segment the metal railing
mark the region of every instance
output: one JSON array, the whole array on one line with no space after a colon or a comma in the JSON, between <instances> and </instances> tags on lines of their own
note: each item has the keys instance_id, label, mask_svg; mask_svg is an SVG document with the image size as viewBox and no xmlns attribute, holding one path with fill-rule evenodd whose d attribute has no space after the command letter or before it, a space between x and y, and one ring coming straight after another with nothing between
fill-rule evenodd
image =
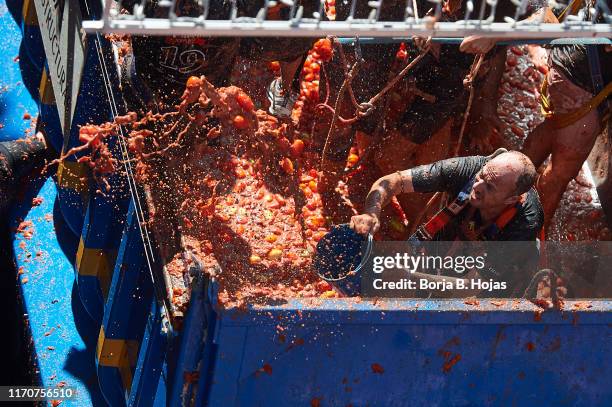
<instances>
[{"instance_id":1,"label":"metal railing","mask_svg":"<svg viewBox=\"0 0 612 407\"><path fill-rule=\"evenodd\" d=\"M82 21L85 32L110 32L122 34L213 36L257 36L322 37L328 35L343 37L396 37L425 36L459 38L471 35L519 39L541 39L591 37L612 37L612 20L610 0L594 0L575 15L569 15L560 23L544 23L544 12L534 19L520 20L528 6L528 0L483 0L477 7L472 0L459 0L466 3L459 21L440 21L444 4L444 0L427 0L427 11L419 10L416 0L379 0L375 1L357 0L338 0L338 5L342 10L334 21L326 13L326 0L278 1L260 0L262 6L245 13L236 0L232 0L224 15L210 15L215 0L193 0L199 11L191 16L179 16L177 0L138 0L126 6L128 1L103 0L103 17L99 20ZM392 4L402 12L380 17L386 3ZM500 18L498 7L503 2L512 4L504 4L515 11ZM568 5L551 0L547 4L552 8L561 9ZM280 18L277 12L271 20L271 11L277 11L281 6L285 9L284 17ZM156 12L154 17L150 11L154 6Z\"/></svg>"}]
</instances>

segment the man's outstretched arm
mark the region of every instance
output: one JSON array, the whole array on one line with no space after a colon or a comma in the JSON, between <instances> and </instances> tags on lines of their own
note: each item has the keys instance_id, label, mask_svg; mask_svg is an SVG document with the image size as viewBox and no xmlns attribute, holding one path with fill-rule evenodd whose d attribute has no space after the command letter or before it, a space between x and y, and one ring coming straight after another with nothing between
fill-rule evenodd
<instances>
[{"instance_id":1,"label":"man's outstretched arm","mask_svg":"<svg viewBox=\"0 0 612 407\"><path fill-rule=\"evenodd\" d=\"M352 229L361 234L376 233L380 226L379 220L382 209L391 201L392 197L404 193L414 192L412 180L412 172L410 168L409 170L400 171L381 177L373 184L367 196L363 214L352 216L350 224Z\"/></svg>"},{"instance_id":2,"label":"man's outstretched arm","mask_svg":"<svg viewBox=\"0 0 612 407\"><path fill-rule=\"evenodd\" d=\"M358 233L362 234L375 233L379 228L379 220L382 209L391 201L392 197L404 193L419 192L424 193L442 191L457 193L474 175L484 164L486 157L474 156L472 157L455 157L419 166L387 175L377 180L373 185L367 196L363 214L355 216L351 219L351 227Z\"/></svg>"}]
</instances>

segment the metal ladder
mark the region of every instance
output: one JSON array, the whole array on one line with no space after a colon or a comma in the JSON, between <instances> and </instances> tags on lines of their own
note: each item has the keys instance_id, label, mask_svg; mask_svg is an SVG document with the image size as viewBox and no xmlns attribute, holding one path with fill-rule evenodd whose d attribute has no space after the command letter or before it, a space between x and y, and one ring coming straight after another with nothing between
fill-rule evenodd
<instances>
[{"instance_id":1,"label":"metal ladder","mask_svg":"<svg viewBox=\"0 0 612 407\"><path fill-rule=\"evenodd\" d=\"M366 0L352 0L344 6L350 11L345 19L330 20L325 13L325 0L310 0L308 13L299 0L263 1L262 7L252 15L242 15L236 0L231 1L231 8L226 19L209 19L210 0L198 0L203 13L194 17L177 16L175 0L160 0L157 7L168 9L167 18L155 18L147 16L144 11L152 4L152 0L143 0L135 4L131 14L122 8L122 1L105 0L101 19L83 21L83 29L87 32L109 32L129 34L164 35L249 36L321 37L332 35L340 37L405 37L410 35L459 38L475 34L493 37L518 39L596 37L610 37L612 33L612 20L609 3L604 0L596 0L590 14L595 17L590 21L584 21L583 15L569 16L560 24L544 24L543 17L532 21L520 21L519 17L526 9L529 0L488 0L481 3L480 9L476 10L472 0L467 0L466 12L462 19L456 22L437 21L443 6L443 0L428 0L431 13L419 11L416 0L405 0L402 17L383 21L380 18L382 8L387 4L400 2L392 0L366 1L369 12L366 18L355 18L356 3L365 4ZM503 22L494 22L497 4L510 1L515 9L513 14L504 16ZM270 10L281 5L291 8L286 19L269 19ZM566 4L549 0L549 7L562 7Z\"/></svg>"}]
</instances>

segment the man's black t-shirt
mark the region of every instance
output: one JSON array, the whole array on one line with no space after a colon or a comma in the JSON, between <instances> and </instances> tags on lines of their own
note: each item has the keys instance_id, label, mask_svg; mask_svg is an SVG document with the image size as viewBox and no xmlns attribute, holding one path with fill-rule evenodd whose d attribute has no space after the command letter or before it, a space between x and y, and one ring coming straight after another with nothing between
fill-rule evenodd
<instances>
[{"instance_id":1,"label":"man's black t-shirt","mask_svg":"<svg viewBox=\"0 0 612 407\"><path fill-rule=\"evenodd\" d=\"M479 271L480 277L484 279L492 279L496 281L506 281L508 288L505 292L496 291L492 293L483 292L482 295L499 296L520 295L529 282L536 269L538 258L538 251L536 239L543 225L543 212L537 192L532 188L527 193L517 212L512 219L492 240L496 241L517 242L523 243L489 244L486 248L488 256L485 268ZM482 156L468 156L448 159L412 168L412 181L415 192L446 192L454 199L464 187L484 166L490 158ZM433 238L441 241L464 240L461 229L462 223L467 220L475 220L477 228L480 221L477 210L473 219L467 219L471 209L469 204Z\"/></svg>"},{"instance_id":2,"label":"man's black t-shirt","mask_svg":"<svg viewBox=\"0 0 612 407\"><path fill-rule=\"evenodd\" d=\"M416 192L429 192L440 191L449 193L453 198L457 196L464 186L479 172L490 158L483 156L468 156L448 159L417 167L412 170L413 185ZM527 193L523 203L519 206L518 211L511 221L505 226L495 239L502 241L528 241L535 240L542 226L543 218L543 211L536 191L532 188ZM451 225L447 226L438 237L442 240L453 240L457 237ZM468 211L467 206L454 220L460 220Z\"/></svg>"}]
</instances>

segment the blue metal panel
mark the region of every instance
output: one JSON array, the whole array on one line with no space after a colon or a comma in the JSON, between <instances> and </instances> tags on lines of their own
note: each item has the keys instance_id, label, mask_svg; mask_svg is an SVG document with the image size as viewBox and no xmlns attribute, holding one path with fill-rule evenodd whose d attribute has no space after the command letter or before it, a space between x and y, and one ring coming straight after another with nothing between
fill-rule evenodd
<instances>
[{"instance_id":1,"label":"blue metal panel","mask_svg":"<svg viewBox=\"0 0 612 407\"><path fill-rule=\"evenodd\" d=\"M23 52L22 57L27 57L41 72L46 60L42 38L38 23L34 0L24 0L21 12L22 14L22 19L21 26L23 39L22 42L22 48L26 52Z\"/></svg>"},{"instance_id":2,"label":"blue metal panel","mask_svg":"<svg viewBox=\"0 0 612 407\"><path fill-rule=\"evenodd\" d=\"M26 130L30 128L31 122L23 118L25 113L29 113L32 117L36 116L37 108L35 102L29 94L27 89L24 85L24 81L31 83L30 77L36 74L29 70L25 70L23 79L19 68L22 63L19 61L21 34L19 28L9 13L3 11L0 15L0 27L2 27L2 36L3 40L0 46L0 70L2 74L0 78L0 115L0 141L16 139L23 137ZM4 0L1 0L0 7L6 10Z\"/></svg>"},{"instance_id":3,"label":"blue metal panel","mask_svg":"<svg viewBox=\"0 0 612 407\"><path fill-rule=\"evenodd\" d=\"M38 70L41 71L46 62L41 33L38 25L29 25L24 23L22 28L23 32L23 38L22 47L24 51L21 55L29 59Z\"/></svg>"},{"instance_id":4,"label":"blue metal panel","mask_svg":"<svg viewBox=\"0 0 612 407\"><path fill-rule=\"evenodd\" d=\"M28 240L20 234L15 235L14 249L24 312L29 322L28 329L39 385L53 387L64 381L67 386L74 386L79 394L78 399L61 403L70 406L101 406L105 404L97 384L94 361L95 341L99 327L88 316L80 302L74 286L73 262L78 241L65 224L56 204L57 191L54 183L49 177L39 191L40 185L36 185L25 194L23 201L14 208L10 215L11 223L16 227L22 219L32 222L33 236ZM43 199L41 206L31 207L32 199L35 195Z\"/></svg>"},{"instance_id":5,"label":"blue metal panel","mask_svg":"<svg viewBox=\"0 0 612 407\"><path fill-rule=\"evenodd\" d=\"M18 66L22 81L30 97L34 102L38 102L40 96L39 87L40 79L42 71L40 67L36 66L29 57L27 57L25 49L25 42L22 40L19 50L19 57ZM35 118L36 109L32 112L28 112Z\"/></svg>"},{"instance_id":6,"label":"blue metal panel","mask_svg":"<svg viewBox=\"0 0 612 407\"><path fill-rule=\"evenodd\" d=\"M105 86L100 66L100 62L93 39L86 43L87 47L80 89L72 123L70 143L70 147L82 144L78 141L79 127L84 124L93 123L97 124L112 120L110 106L110 102L107 97ZM102 40L101 45L107 53L111 52L110 47L106 40ZM118 83L117 74L110 78ZM109 69L113 70L113 65L109 64ZM113 71L109 73L113 75Z\"/></svg>"},{"instance_id":7,"label":"blue metal panel","mask_svg":"<svg viewBox=\"0 0 612 407\"><path fill-rule=\"evenodd\" d=\"M108 266L102 266L99 270L113 270L115 253L119 243L118 237L121 233L127 207L127 200L123 189L125 184L121 175L113 175L109 180L111 187L111 191L102 191L106 194L94 193L101 185L93 185L82 230L82 249L78 252L84 256L103 257ZM101 123L111 119L110 102L107 98L105 87L100 70L100 63L94 42L89 40L85 66L69 142L65 149L80 145L79 136L79 126L88 123ZM79 293L91 316L96 320L101 321L105 299L110 278L102 275L96 270L87 270L85 264L92 264L86 259L77 264L77 274ZM108 48L109 44L102 40L102 47Z\"/></svg>"},{"instance_id":8,"label":"blue metal panel","mask_svg":"<svg viewBox=\"0 0 612 407\"><path fill-rule=\"evenodd\" d=\"M40 104L41 118L47 138L56 150L65 152L74 147L82 145L79 139L79 126L90 123L103 123L111 120L110 102L107 100L105 86L94 41L88 41L80 89L68 140L65 146L56 105L53 100L51 84L46 75L42 75L41 84L42 90L46 86L47 92L41 90L41 102ZM85 211L88 205L86 201L91 198L84 189L74 181L71 186L60 183L60 199L62 212L71 228L77 234L82 233L84 227L89 227L83 223ZM109 216L110 212L116 209L122 214L125 210L125 202L120 203L121 208L115 208L117 202L126 199L116 196L122 188L114 188L113 193L105 198L106 204L101 203L96 208L106 208L101 212L92 215L91 219L95 219L98 223L95 227L102 233L110 228L120 228L118 224L119 217ZM65 160L74 162L86 152L71 156ZM99 301L94 315L99 319L102 305ZM88 176L84 165L82 169L74 172ZM116 248L119 239L113 239ZM108 44L102 41L104 47L108 48ZM92 298L95 298L95 292L91 291ZM102 246L95 245L90 247L102 248ZM94 191L100 187L93 185ZM109 218L114 222L106 222ZM82 285L89 285L86 281ZM120 231L114 235L119 236ZM114 185L122 183L118 181Z\"/></svg>"},{"instance_id":9,"label":"blue metal panel","mask_svg":"<svg viewBox=\"0 0 612 407\"><path fill-rule=\"evenodd\" d=\"M14 20L18 25L21 25L22 19L22 12L23 0L3 0L0 4L4 5L1 7L3 8L5 4L10 14Z\"/></svg>"},{"instance_id":10,"label":"blue metal panel","mask_svg":"<svg viewBox=\"0 0 612 407\"><path fill-rule=\"evenodd\" d=\"M58 153L62 151L63 143L63 133L61 127L58 111L55 101L54 94L47 64L45 63L42 70L39 73L38 81L39 109L39 127L44 134L48 142Z\"/></svg>"},{"instance_id":11,"label":"blue metal panel","mask_svg":"<svg viewBox=\"0 0 612 407\"><path fill-rule=\"evenodd\" d=\"M129 208L115 267L102 321L102 332L98 344L98 374L101 387L108 402L112 405L124 405L131 389L134 369L136 365L136 357L145 326L152 297L151 282L147 280L148 275L144 256L143 245L133 204ZM128 350L118 358L111 357L118 346Z\"/></svg>"},{"instance_id":12,"label":"blue metal panel","mask_svg":"<svg viewBox=\"0 0 612 407\"><path fill-rule=\"evenodd\" d=\"M63 384L76 388L79 395L76 400L66 401L61 405L88 406L106 405L98 388L94 362L95 338L98 328L88 317L80 302L74 286L73 263L78 239L67 227L57 205L57 191L52 179L48 178L35 183L27 190L8 215L9 222L16 228L21 221L32 222L32 238L25 238L22 233L15 234L13 246L18 281L24 314L27 320L27 338L32 354L36 381L40 386L53 387ZM0 131L0 140L24 137L24 128L30 124L22 119L25 111L36 117L36 104L31 95L36 97L41 75L30 59L23 56L23 47L19 48L21 37L9 14L3 11L0 15L3 42L0 48L0 68L3 74L0 83L8 91L0 93L3 127ZM22 2L13 0L8 5L20 20ZM32 207L33 197L43 198L40 206ZM19 63L13 61L19 49ZM4 1L0 0L0 9L4 8Z\"/></svg>"},{"instance_id":13,"label":"blue metal panel","mask_svg":"<svg viewBox=\"0 0 612 407\"><path fill-rule=\"evenodd\" d=\"M612 373L611 359L607 351L612 339L610 301L599 301L586 311L567 303L569 311L540 313L534 304L508 301L504 304L482 301L478 307L458 301L402 301L356 302L348 300L291 301L288 305L231 312L219 311L212 354L204 368L207 374L198 391L206 391L209 405L310 405L316 398L323 405L531 405L609 405L612 395L607 379Z\"/></svg>"},{"instance_id":14,"label":"blue metal panel","mask_svg":"<svg viewBox=\"0 0 612 407\"><path fill-rule=\"evenodd\" d=\"M166 377L162 373L163 366L166 349L166 334L162 332L161 315L155 299L151 301L151 309L147 319L147 323L139 352L139 356L133 379L128 405L135 407L143 407L155 405L166 406Z\"/></svg>"},{"instance_id":15,"label":"blue metal panel","mask_svg":"<svg viewBox=\"0 0 612 407\"><path fill-rule=\"evenodd\" d=\"M205 279L202 270L198 269L193 280L189 308L185 317L180 336L180 341L177 359L174 369L170 398L170 405L184 405L188 404L197 388L199 369L208 324L207 317Z\"/></svg>"},{"instance_id":16,"label":"blue metal panel","mask_svg":"<svg viewBox=\"0 0 612 407\"><path fill-rule=\"evenodd\" d=\"M72 232L78 235L82 232L84 216L89 198L89 181L90 175L89 168L84 164L77 163L77 157L71 156L66 158L64 162L59 164L56 178L61 212ZM45 63L44 70L40 73L39 84L39 127L48 142L59 154L63 151L64 137L61 127L58 111L55 102L51 80L48 74L48 68Z\"/></svg>"},{"instance_id":17,"label":"blue metal panel","mask_svg":"<svg viewBox=\"0 0 612 407\"><path fill-rule=\"evenodd\" d=\"M119 240L117 230L110 226L116 226L122 215L116 213L115 208L103 197L97 194L92 194L90 199L85 216L79 249L77 254L76 277L81 299L92 318L97 321L102 321L105 299L109 290L116 256L115 248Z\"/></svg>"},{"instance_id":18,"label":"blue metal panel","mask_svg":"<svg viewBox=\"0 0 612 407\"><path fill-rule=\"evenodd\" d=\"M165 362L162 367L162 372L159 379L159 382L155 396L155 399L153 403L153 407L168 407L167 400L167 393L166 395L167 387L167 381L168 377L167 370L167 365Z\"/></svg>"},{"instance_id":19,"label":"blue metal panel","mask_svg":"<svg viewBox=\"0 0 612 407\"><path fill-rule=\"evenodd\" d=\"M66 159L66 162L59 164L64 167L62 177L56 176L58 188L58 195L60 210L72 232L78 235L82 231L85 211L86 212L89 195L89 184L88 180L89 172L85 166L78 163L73 159ZM63 182L67 179L66 173L70 173L70 184Z\"/></svg>"}]
</instances>

